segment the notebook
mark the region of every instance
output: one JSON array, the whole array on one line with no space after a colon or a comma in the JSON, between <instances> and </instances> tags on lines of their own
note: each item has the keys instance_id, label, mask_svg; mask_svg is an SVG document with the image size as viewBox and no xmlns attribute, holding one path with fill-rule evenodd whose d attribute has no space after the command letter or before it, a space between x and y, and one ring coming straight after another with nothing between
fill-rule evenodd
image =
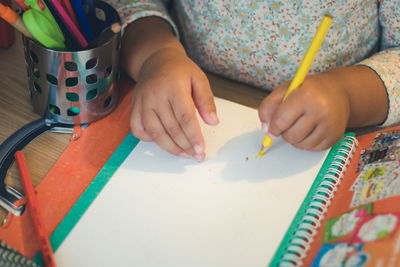
<instances>
[{"instance_id":1,"label":"notebook","mask_svg":"<svg viewBox=\"0 0 400 267\"><path fill-rule=\"evenodd\" d=\"M160 266L265 266L271 261L297 212L304 209L303 201L308 192L313 189L327 171L339 158L346 160L352 150L353 137L347 135L329 151L311 152L297 149L280 139L276 140L266 155L261 159L256 159L263 138L256 110L229 101L215 98L220 122L218 126L201 125L206 144L206 161L199 163L192 159L184 159L173 156L163 151L153 143L140 142L129 134L117 150L80 198L52 235L50 239L58 266L139 266L143 267Z\"/></svg>"},{"instance_id":2,"label":"notebook","mask_svg":"<svg viewBox=\"0 0 400 267\"><path fill-rule=\"evenodd\" d=\"M339 159L337 167L327 171L320 181L316 180L317 186L311 188L303 204L308 209L299 211L292 223L271 263L271 266L400 266L400 164L400 127L393 127L357 137L357 149L349 161Z\"/></svg>"}]
</instances>

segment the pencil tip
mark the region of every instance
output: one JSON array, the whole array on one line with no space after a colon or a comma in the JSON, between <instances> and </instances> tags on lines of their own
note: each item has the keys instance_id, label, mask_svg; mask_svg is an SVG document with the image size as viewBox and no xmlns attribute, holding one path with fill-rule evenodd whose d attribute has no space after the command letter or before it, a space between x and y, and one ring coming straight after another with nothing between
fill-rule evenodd
<instances>
[{"instance_id":1,"label":"pencil tip","mask_svg":"<svg viewBox=\"0 0 400 267\"><path fill-rule=\"evenodd\" d=\"M261 159L265 154L268 149L268 147L263 145L262 144L260 151L256 156L256 158L260 158Z\"/></svg>"}]
</instances>

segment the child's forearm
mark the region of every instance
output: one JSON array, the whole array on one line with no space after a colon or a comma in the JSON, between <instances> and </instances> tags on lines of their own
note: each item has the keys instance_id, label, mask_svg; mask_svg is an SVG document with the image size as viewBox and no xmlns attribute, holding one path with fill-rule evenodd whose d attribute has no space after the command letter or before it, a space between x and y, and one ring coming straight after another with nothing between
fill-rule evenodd
<instances>
[{"instance_id":1,"label":"child's forearm","mask_svg":"<svg viewBox=\"0 0 400 267\"><path fill-rule=\"evenodd\" d=\"M359 66L344 67L338 68L328 71L328 74L332 74L336 81L344 88L348 95L350 110L350 115L348 123L348 127L354 128L359 127L377 125L383 123L387 116L388 112L388 96L384 85L380 78L373 70L366 66L359 65Z\"/></svg>"},{"instance_id":2,"label":"child's forearm","mask_svg":"<svg viewBox=\"0 0 400 267\"><path fill-rule=\"evenodd\" d=\"M140 19L130 24L126 29L122 43L122 54L121 61L122 67L132 78L136 80L139 74L142 65L147 59L162 49L168 48L180 50L185 54L185 50L174 34L173 30L167 22L161 18L153 17Z\"/></svg>"}]
</instances>

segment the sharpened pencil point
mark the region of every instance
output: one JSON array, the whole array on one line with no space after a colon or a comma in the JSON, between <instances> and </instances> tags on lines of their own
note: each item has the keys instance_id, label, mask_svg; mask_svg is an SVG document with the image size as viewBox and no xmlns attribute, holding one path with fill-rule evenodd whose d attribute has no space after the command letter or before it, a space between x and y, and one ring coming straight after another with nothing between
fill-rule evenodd
<instances>
[{"instance_id":1,"label":"sharpened pencil point","mask_svg":"<svg viewBox=\"0 0 400 267\"><path fill-rule=\"evenodd\" d=\"M268 136L268 134L266 135L265 136L263 140L259 154L255 157L258 158L260 158L261 159L265 154L268 149L269 149L273 142L273 139Z\"/></svg>"},{"instance_id":2,"label":"sharpened pencil point","mask_svg":"<svg viewBox=\"0 0 400 267\"><path fill-rule=\"evenodd\" d=\"M265 155L266 151L270 148L267 146L266 146L262 145L260 151L256 156L256 158L262 159L261 158Z\"/></svg>"}]
</instances>

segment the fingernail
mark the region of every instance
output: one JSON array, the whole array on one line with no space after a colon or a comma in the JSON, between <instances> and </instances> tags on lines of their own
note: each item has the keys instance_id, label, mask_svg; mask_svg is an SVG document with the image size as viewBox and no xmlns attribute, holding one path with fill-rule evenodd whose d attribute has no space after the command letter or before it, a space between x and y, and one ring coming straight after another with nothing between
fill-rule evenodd
<instances>
[{"instance_id":1,"label":"fingernail","mask_svg":"<svg viewBox=\"0 0 400 267\"><path fill-rule=\"evenodd\" d=\"M183 158L189 158L193 157L189 154L185 152L183 152L178 155L179 156Z\"/></svg>"},{"instance_id":2,"label":"fingernail","mask_svg":"<svg viewBox=\"0 0 400 267\"><path fill-rule=\"evenodd\" d=\"M271 139L275 139L279 137L280 136L276 136L269 132L269 123L262 122L261 126L262 130L262 131L264 134L268 134L268 135Z\"/></svg>"},{"instance_id":3,"label":"fingernail","mask_svg":"<svg viewBox=\"0 0 400 267\"><path fill-rule=\"evenodd\" d=\"M216 122L219 123L219 120L217 115L216 112L212 112L210 115L211 119Z\"/></svg>"},{"instance_id":4,"label":"fingernail","mask_svg":"<svg viewBox=\"0 0 400 267\"><path fill-rule=\"evenodd\" d=\"M203 152L202 154L197 154L193 157L199 162L202 162L203 161L205 156Z\"/></svg>"},{"instance_id":5,"label":"fingernail","mask_svg":"<svg viewBox=\"0 0 400 267\"><path fill-rule=\"evenodd\" d=\"M261 127L261 129L264 134L268 134L269 126L269 124L264 122L262 122Z\"/></svg>"},{"instance_id":6,"label":"fingernail","mask_svg":"<svg viewBox=\"0 0 400 267\"><path fill-rule=\"evenodd\" d=\"M268 135L271 139L275 139L279 137L280 136L276 136L270 133L268 133Z\"/></svg>"},{"instance_id":7,"label":"fingernail","mask_svg":"<svg viewBox=\"0 0 400 267\"><path fill-rule=\"evenodd\" d=\"M194 147L193 147L197 155L198 154L202 154L203 152L202 146L200 145L194 145Z\"/></svg>"}]
</instances>

